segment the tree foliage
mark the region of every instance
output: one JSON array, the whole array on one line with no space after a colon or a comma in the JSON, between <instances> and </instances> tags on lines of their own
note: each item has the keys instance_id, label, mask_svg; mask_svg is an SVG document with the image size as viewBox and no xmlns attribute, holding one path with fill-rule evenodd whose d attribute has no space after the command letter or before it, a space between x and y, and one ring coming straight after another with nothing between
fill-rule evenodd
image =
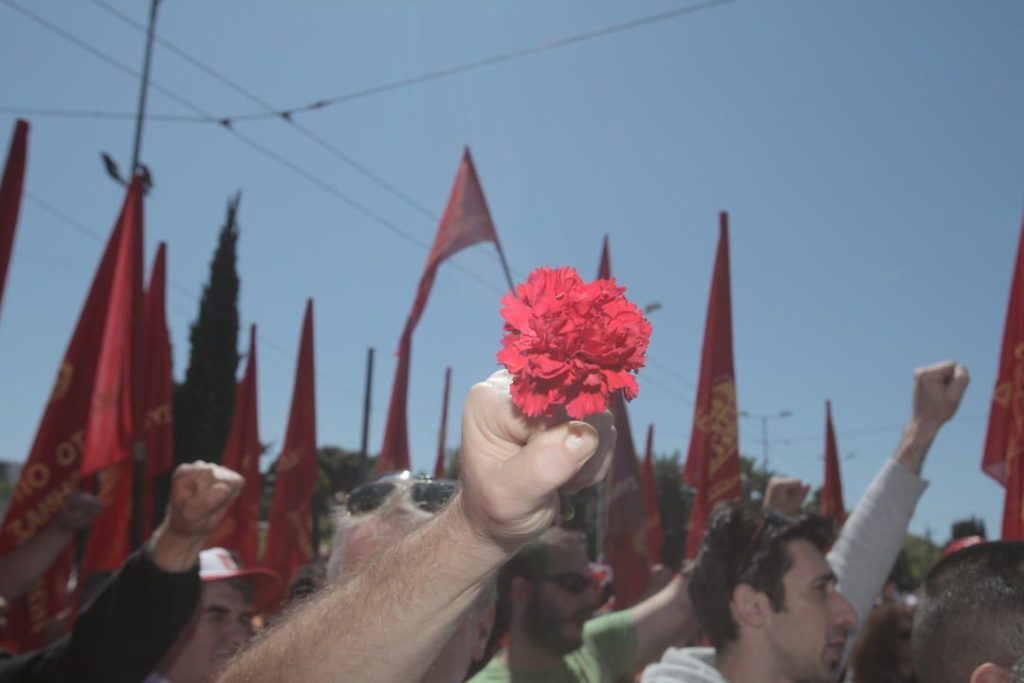
<instances>
[{"instance_id":1,"label":"tree foliage","mask_svg":"<svg viewBox=\"0 0 1024 683\"><path fill-rule=\"evenodd\" d=\"M228 202L226 220L220 232L218 245L211 262L209 279L203 290L197 317L190 329L190 349L189 362L184 381L174 387L174 438L176 463L189 462L199 459L211 462L220 462L233 411L236 386L235 374L240 357L237 348L239 324L237 307L239 286L236 264L236 249L238 234L237 213L241 194L237 194Z\"/></svg>"}]
</instances>

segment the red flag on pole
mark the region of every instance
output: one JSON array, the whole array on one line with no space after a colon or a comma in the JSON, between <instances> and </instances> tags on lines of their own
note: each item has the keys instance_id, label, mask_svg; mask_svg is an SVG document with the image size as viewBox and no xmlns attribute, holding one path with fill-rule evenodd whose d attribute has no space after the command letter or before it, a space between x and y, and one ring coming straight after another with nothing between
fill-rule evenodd
<instances>
[{"instance_id":1,"label":"red flag on pole","mask_svg":"<svg viewBox=\"0 0 1024 683\"><path fill-rule=\"evenodd\" d=\"M254 323L250 328L250 342L244 375L237 389L232 421L221 463L225 467L237 472L245 478L241 493L217 529L207 538L206 547L224 547L237 552L247 567L256 566L258 559L258 532L261 479L259 460L261 449L258 430L256 349L256 327Z\"/></svg>"},{"instance_id":2,"label":"red flag on pole","mask_svg":"<svg viewBox=\"0 0 1024 683\"><path fill-rule=\"evenodd\" d=\"M1024 222L1023 220L1011 287L996 385L992 399L986 440L981 469L1006 487L1001 538L1005 540L1024 540L1024 464L1021 457L1024 446Z\"/></svg>"},{"instance_id":3,"label":"red flag on pole","mask_svg":"<svg viewBox=\"0 0 1024 683\"><path fill-rule=\"evenodd\" d=\"M132 442L136 435L141 435L140 420L143 317L142 312L143 229L142 180L136 176L131 183L121 218L123 222L115 264L109 305L100 344L97 372L86 431L81 470L83 477L132 456Z\"/></svg>"},{"instance_id":4,"label":"red flag on pole","mask_svg":"<svg viewBox=\"0 0 1024 683\"><path fill-rule=\"evenodd\" d=\"M101 510L92 524L80 574L84 577L97 573L114 571L131 552L132 470L132 450L134 441L141 438L141 360L143 336L142 255L143 221L141 180L135 179L130 186L123 213L109 305L99 348L99 358L90 414L87 422L81 468L83 477L99 470Z\"/></svg>"},{"instance_id":5,"label":"red flag on pole","mask_svg":"<svg viewBox=\"0 0 1024 683\"><path fill-rule=\"evenodd\" d=\"M832 419L830 401L826 401L826 419L825 452L824 459L825 463L824 480L820 505L820 514L825 517L834 520L836 530L842 526L846 518L846 512L843 497L837 444Z\"/></svg>"},{"instance_id":6,"label":"red flag on pole","mask_svg":"<svg viewBox=\"0 0 1024 683\"><path fill-rule=\"evenodd\" d=\"M647 554L651 564L662 564L663 533L660 516L657 492L657 488L653 465L653 445L654 425L650 424L648 430L644 460L641 470L641 476L644 492L646 519L644 524L647 544Z\"/></svg>"},{"instance_id":7,"label":"red flag on pole","mask_svg":"<svg viewBox=\"0 0 1024 683\"><path fill-rule=\"evenodd\" d=\"M398 352L398 359L381 454L376 468L379 473L410 469L406 411L412 334L425 307L439 264L460 250L483 241L492 241L500 253L501 249L468 147L463 156L447 206L441 220L419 284L414 302L401 337Z\"/></svg>"},{"instance_id":8,"label":"red flag on pole","mask_svg":"<svg viewBox=\"0 0 1024 683\"><path fill-rule=\"evenodd\" d=\"M312 562L316 551L312 546L312 518L311 501L317 473L313 328L313 301L309 299L305 312L289 421L284 444L276 466L276 483L269 515L269 527L263 564L278 573L287 587L299 567Z\"/></svg>"},{"instance_id":9,"label":"red flag on pole","mask_svg":"<svg viewBox=\"0 0 1024 683\"><path fill-rule=\"evenodd\" d=\"M439 440L438 451L434 469L434 478L440 479L445 477L445 464L446 439L448 408L450 388L451 368L446 368L441 417L441 423L439 433Z\"/></svg>"},{"instance_id":10,"label":"red flag on pole","mask_svg":"<svg viewBox=\"0 0 1024 683\"><path fill-rule=\"evenodd\" d=\"M173 468L173 418L172 411L173 387L171 349L166 317L166 243L161 242L158 248L145 298L145 318L144 341L146 370L143 379L143 439L145 447L143 503L143 539L148 538L152 530L156 516L156 483L159 478L170 473Z\"/></svg>"},{"instance_id":11,"label":"red flag on pole","mask_svg":"<svg viewBox=\"0 0 1024 683\"><path fill-rule=\"evenodd\" d=\"M27 138L29 125L26 121L19 119L16 124L9 148L3 178L0 182L0 303L2 301L8 266L10 261L21 200L27 152Z\"/></svg>"},{"instance_id":12,"label":"red flag on pole","mask_svg":"<svg viewBox=\"0 0 1024 683\"><path fill-rule=\"evenodd\" d=\"M723 211L720 215L720 233L708 306L700 372L696 396L693 425L684 474L685 482L695 489L686 542L686 558L696 557L708 517L718 503L741 497L740 464L738 448L738 419L733 355L728 230L728 215Z\"/></svg>"},{"instance_id":13,"label":"red flag on pole","mask_svg":"<svg viewBox=\"0 0 1024 683\"><path fill-rule=\"evenodd\" d=\"M111 291L123 233L138 228L141 232L141 221L128 220L138 207L141 219L141 198L137 183L130 189L120 216L109 239L64 356L35 438L0 529L0 556L5 555L52 521L69 495L78 487L87 424L91 411L102 339L112 298ZM46 628L67 605L65 589L70 569L73 549L69 543L68 548L26 595L10 604L5 641L16 645L22 651L36 649L45 644Z\"/></svg>"},{"instance_id":14,"label":"red flag on pole","mask_svg":"<svg viewBox=\"0 0 1024 683\"><path fill-rule=\"evenodd\" d=\"M650 583L650 559L647 555L645 524L646 510L640 476L640 470L624 399L619 391L609 396L609 405L617 432L615 448L605 490L605 530L602 543L604 556L613 569L616 609L622 609L634 605L643 598ZM603 243L598 278L611 279L609 248L607 235Z\"/></svg>"}]
</instances>

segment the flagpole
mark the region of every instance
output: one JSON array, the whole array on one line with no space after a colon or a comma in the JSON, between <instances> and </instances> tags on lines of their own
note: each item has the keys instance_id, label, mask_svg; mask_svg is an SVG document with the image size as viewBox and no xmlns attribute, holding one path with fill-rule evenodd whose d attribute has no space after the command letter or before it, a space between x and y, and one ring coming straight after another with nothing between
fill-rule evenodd
<instances>
[{"instance_id":1,"label":"flagpole","mask_svg":"<svg viewBox=\"0 0 1024 683\"><path fill-rule=\"evenodd\" d=\"M155 35L155 25L158 7L160 0L151 0L150 10L140 92L138 105L131 163L129 170L128 181L133 177L138 168L148 88L152 51Z\"/></svg>"},{"instance_id":2,"label":"flagpole","mask_svg":"<svg viewBox=\"0 0 1024 683\"><path fill-rule=\"evenodd\" d=\"M131 162L127 179L129 184L138 169L151 63L152 51L155 35L155 25L159 0L151 0L138 107L137 112ZM144 476L145 446L140 434L136 436L132 448L132 498L131 543L132 549L142 545L144 524L143 518Z\"/></svg>"},{"instance_id":3,"label":"flagpole","mask_svg":"<svg viewBox=\"0 0 1024 683\"><path fill-rule=\"evenodd\" d=\"M364 403L359 468L357 483L364 483L368 468L368 450L369 422L371 407L372 384L374 357L374 347L368 347L366 375L364 395Z\"/></svg>"},{"instance_id":4,"label":"flagpole","mask_svg":"<svg viewBox=\"0 0 1024 683\"><path fill-rule=\"evenodd\" d=\"M499 246L497 250L509 290L514 291L515 289L508 264L502 249Z\"/></svg>"},{"instance_id":5,"label":"flagpole","mask_svg":"<svg viewBox=\"0 0 1024 683\"><path fill-rule=\"evenodd\" d=\"M438 449L434 473L434 478L443 478L445 474L445 461L446 429L448 413L448 407L450 390L451 368L447 366L446 371L442 403L441 420L439 432Z\"/></svg>"}]
</instances>

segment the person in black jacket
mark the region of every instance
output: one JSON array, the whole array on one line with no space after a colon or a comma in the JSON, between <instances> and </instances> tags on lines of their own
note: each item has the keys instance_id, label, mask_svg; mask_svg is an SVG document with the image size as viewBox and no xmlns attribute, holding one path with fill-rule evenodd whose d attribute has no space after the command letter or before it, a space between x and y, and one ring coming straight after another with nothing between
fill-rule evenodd
<instances>
[{"instance_id":1,"label":"person in black jacket","mask_svg":"<svg viewBox=\"0 0 1024 683\"><path fill-rule=\"evenodd\" d=\"M128 558L90 605L83 610L69 634L44 649L0 661L0 683L73 683L77 682L136 683L143 681L174 641L191 616L199 598L200 582L197 560L207 534L215 529L243 483L242 478L230 470L209 463L198 462L179 466L173 475L167 515L145 546Z\"/></svg>"}]
</instances>

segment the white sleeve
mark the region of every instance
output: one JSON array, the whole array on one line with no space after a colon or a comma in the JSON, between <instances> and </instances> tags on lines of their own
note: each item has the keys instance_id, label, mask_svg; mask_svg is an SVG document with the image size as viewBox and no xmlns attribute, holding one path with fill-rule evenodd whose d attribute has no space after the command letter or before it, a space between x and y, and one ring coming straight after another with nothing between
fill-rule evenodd
<instances>
[{"instance_id":1,"label":"white sleeve","mask_svg":"<svg viewBox=\"0 0 1024 683\"><path fill-rule=\"evenodd\" d=\"M859 621L863 620L870 611L875 599L881 592L900 551L914 510L928 483L897 461L889 459L876 476L846 522L827 558L838 578L839 590L854 607Z\"/></svg>"}]
</instances>

